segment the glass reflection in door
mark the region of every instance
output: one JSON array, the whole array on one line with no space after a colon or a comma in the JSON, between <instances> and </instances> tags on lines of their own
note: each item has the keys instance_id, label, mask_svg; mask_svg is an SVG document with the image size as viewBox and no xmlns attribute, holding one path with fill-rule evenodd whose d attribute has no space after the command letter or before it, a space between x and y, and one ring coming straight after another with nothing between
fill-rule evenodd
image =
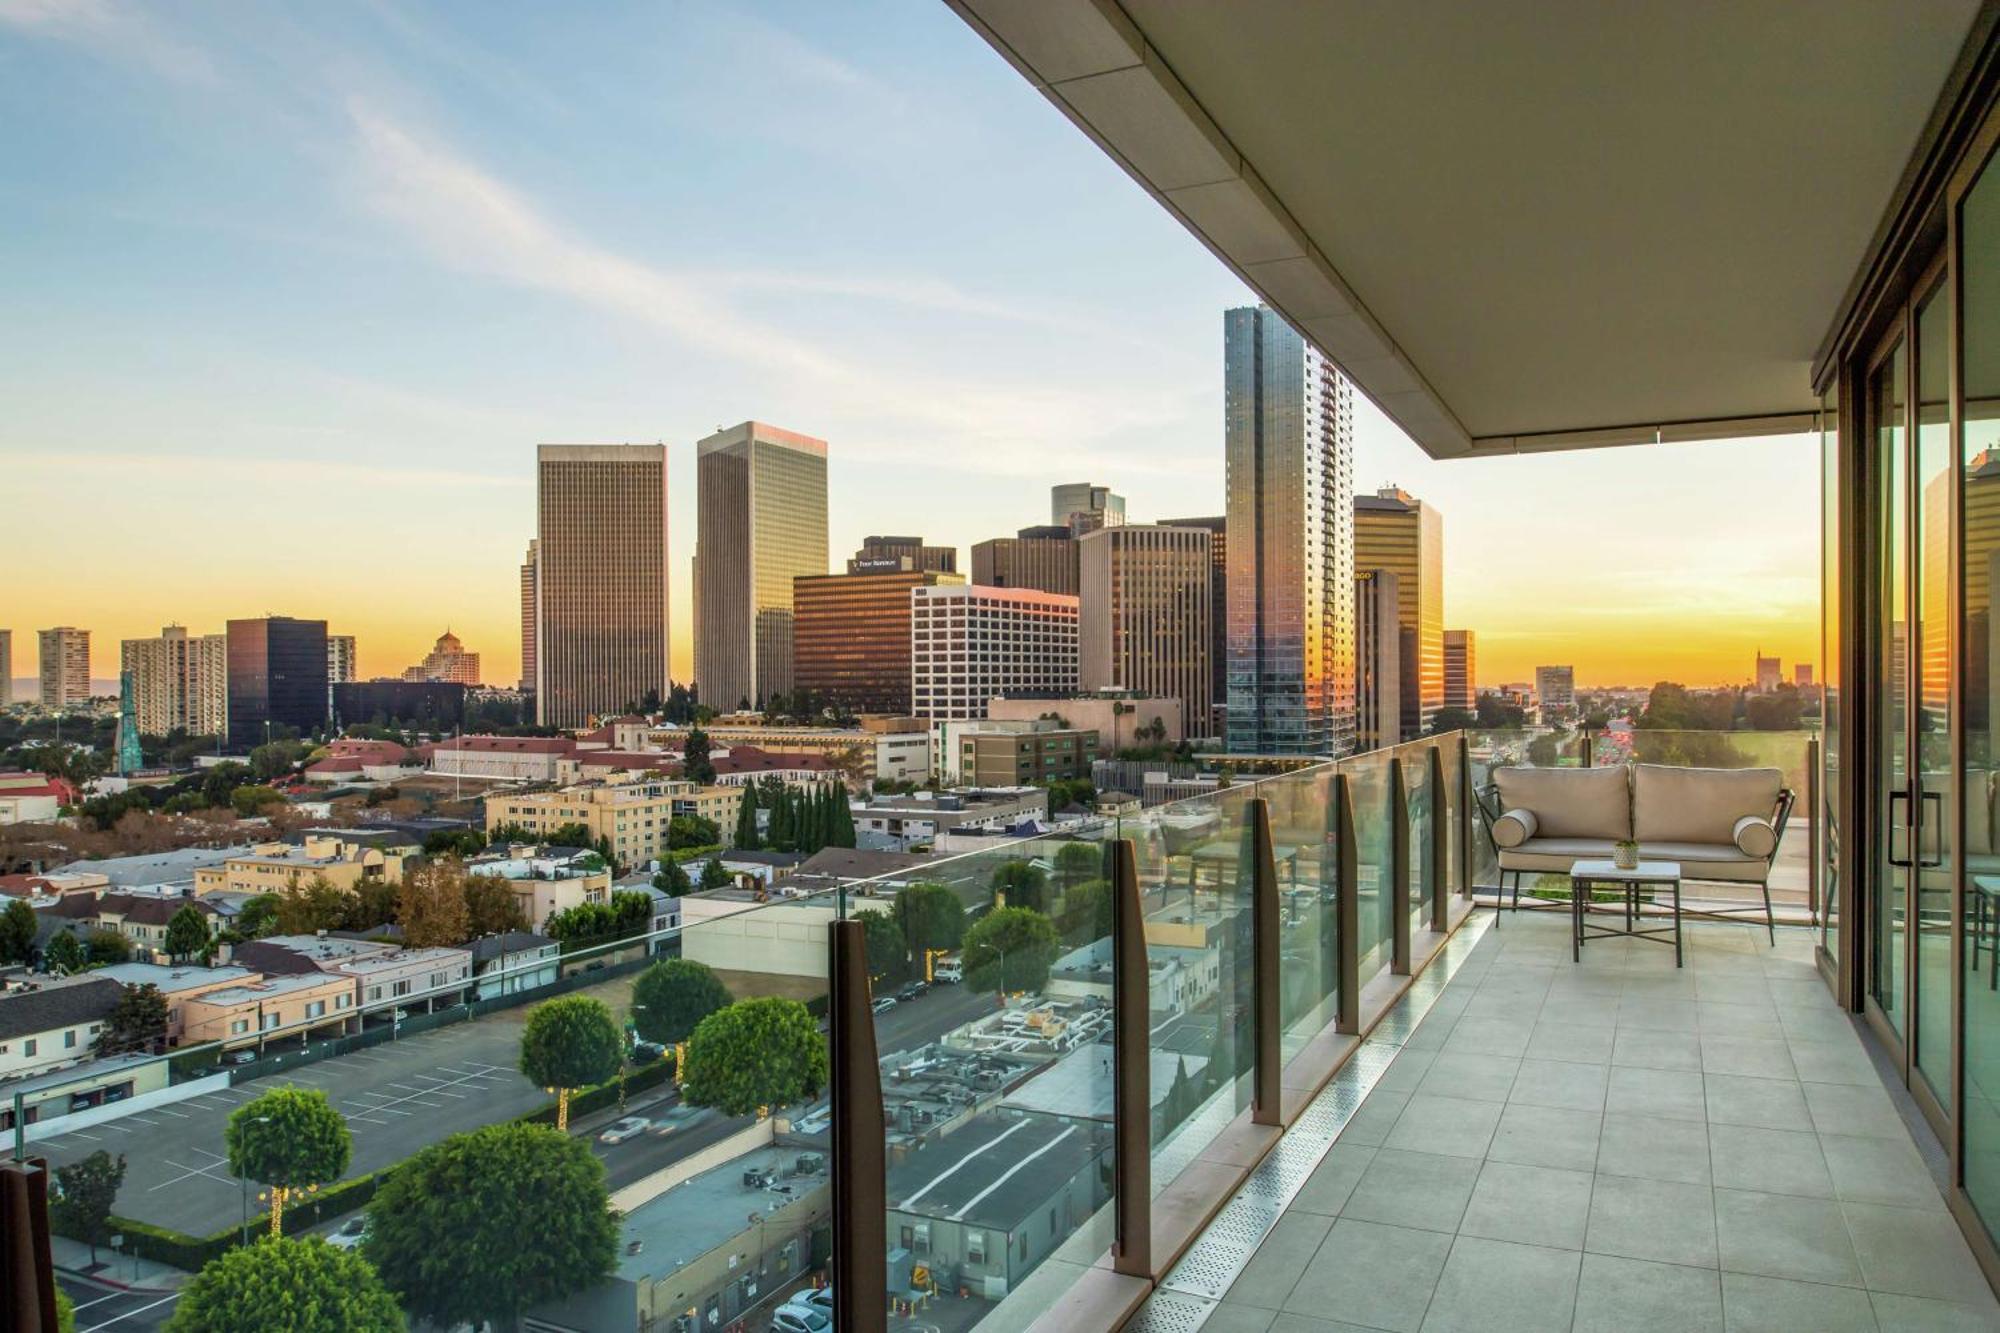
<instances>
[{"instance_id":1,"label":"glass reflection in door","mask_svg":"<svg viewBox=\"0 0 2000 1333\"><path fill-rule=\"evenodd\" d=\"M1909 692L1916 756L1911 872L1916 878L1912 1061L1948 1117L1951 1113L1951 940L1955 863L1951 811L1954 799L1951 741L1953 642L1951 627L1953 559L1952 518L1954 475L1948 376L1950 302L1940 281L1916 308L1916 488L1910 520L1914 529L1914 585L1910 594L1912 652L1920 670L1915 689Z\"/></svg>"},{"instance_id":2,"label":"glass reflection in door","mask_svg":"<svg viewBox=\"0 0 2000 1333\"><path fill-rule=\"evenodd\" d=\"M1881 757L1878 773L1874 891L1869 894L1869 993L1897 1038L1907 1037L1905 940L1909 857L1910 798L1908 759L1909 700L1908 509L1905 355L1900 340L1890 349L1869 380L1870 419L1875 433L1880 525L1877 552L1880 625L1878 677L1882 683L1878 738Z\"/></svg>"}]
</instances>

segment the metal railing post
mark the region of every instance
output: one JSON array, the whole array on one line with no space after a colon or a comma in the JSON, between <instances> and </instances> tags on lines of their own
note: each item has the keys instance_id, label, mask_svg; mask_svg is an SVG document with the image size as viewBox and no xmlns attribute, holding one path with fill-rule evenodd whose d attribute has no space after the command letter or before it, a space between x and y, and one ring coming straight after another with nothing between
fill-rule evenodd
<instances>
[{"instance_id":1,"label":"metal railing post","mask_svg":"<svg viewBox=\"0 0 2000 1333\"><path fill-rule=\"evenodd\" d=\"M888 1312L885 1119L865 951L865 923L850 918L832 923L829 946L832 1187L833 1291L835 1323L845 1333L886 1333Z\"/></svg>"},{"instance_id":2,"label":"metal railing post","mask_svg":"<svg viewBox=\"0 0 2000 1333\"><path fill-rule=\"evenodd\" d=\"M1113 842L1113 962L1114 1156L1113 1179L1115 1230L1113 1260L1116 1273L1152 1279L1151 1242L1149 980L1134 842L1121 837Z\"/></svg>"},{"instance_id":3,"label":"metal railing post","mask_svg":"<svg viewBox=\"0 0 2000 1333\"><path fill-rule=\"evenodd\" d=\"M1431 883L1430 929L1441 934L1447 929L1449 917L1449 891L1448 860L1449 853L1448 800L1440 746L1432 745L1427 752L1427 791L1430 808L1430 833L1425 850Z\"/></svg>"},{"instance_id":4,"label":"metal railing post","mask_svg":"<svg viewBox=\"0 0 2000 1333\"><path fill-rule=\"evenodd\" d=\"M1578 744L1578 754L1580 766L1587 768L1592 767L1594 758L1592 738L1589 732L1583 731L1579 733Z\"/></svg>"},{"instance_id":5,"label":"metal railing post","mask_svg":"<svg viewBox=\"0 0 2000 1333\"><path fill-rule=\"evenodd\" d=\"M1390 823L1390 880L1392 915L1392 947L1391 970L1394 975L1409 975L1412 968L1412 948L1410 910L1411 889L1410 884L1411 854L1409 831L1409 806L1401 756L1390 758L1388 779L1390 788L1387 813Z\"/></svg>"},{"instance_id":6,"label":"metal railing post","mask_svg":"<svg viewBox=\"0 0 2000 1333\"><path fill-rule=\"evenodd\" d=\"M1459 883L1462 895L1469 900L1474 897L1473 870L1473 824L1476 814L1473 804L1473 785L1468 738L1460 731L1456 741L1457 750L1458 790L1455 796L1458 804L1459 816L1456 824L1458 841L1457 854L1460 868Z\"/></svg>"},{"instance_id":7,"label":"metal railing post","mask_svg":"<svg viewBox=\"0 0 2000 1333\"><path fill-rule=\"evenodd\" d=\"M1805 788L1809 815L1810 841L1807 851L1808 875L1808 920L1817 925L1820 920L1821 868L1820 844L1823 819L1821 801L1820 740L1815 736L1806 740Z\"/></svg>"},{"instance_id":8,"label":"metal railing post","mask_svg":"<svg viewBox=\"0 0 2000 1333\"><path fill-rule=\"evenodd\" d=\"M1280 937L1281 912L1268 798L1258 797L1248 801L1248 837L1252 876L1252 1007L1254 1042L1254 1064L1252 1118L1255 1124L1281 1125L1281 1004L1282 986Z\"/></svg>"},{"instance_id":9,"label":"metal railing post","mask_svg":"<svg viewBox=\"0 0 2000 1333\"><path fill-rule=\"evenodd\" d=\"M1358 1034L1360 1017L1358 863L1350 777L1344 772L1334 775L1334 816L1336 823L1336 911L1338 962L1337 1032Z\"/></svg>"}]
</instances>

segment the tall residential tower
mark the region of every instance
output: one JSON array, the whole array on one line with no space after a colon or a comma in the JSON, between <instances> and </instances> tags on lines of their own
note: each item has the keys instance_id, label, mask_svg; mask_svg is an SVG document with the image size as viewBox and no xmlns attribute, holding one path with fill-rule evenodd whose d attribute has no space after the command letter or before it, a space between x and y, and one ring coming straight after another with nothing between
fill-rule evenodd
<instances>
[{"instance_id":1,"label":"tall residential tower","mask_svg":"<svg viewBox=\"0 0 2000 1333\"><path fill-rule=\"evenodd\" d=\"M1225 311L1225 399L1228 647L1226 737L1231 752L1338 755L1352 751L1356 740L1352 385L1274 312L1260 305Z\"/></svg>"},{"instance_id":2,"label":"tall residential tower","mask_svg":"<svg viewBox=\"0 0 2000 1333\"><path fill-rule=\"evenodd\" d=\"M694 573L695 674L701 701L723 713L793 690L793 602L795 578L828 573L827 445L823 440L751 421L708 437L697 444L698 526Z\"/></svg>"},{"instance_id":3,"label":"tall residential tower","mask_svg":"<svg viewBox=\"0 0 2000 1333\"><path fill-rule=\"evenodd\" d=\"M90 630L65 626L39 631L39 689L41 706L51 710L86 704L91 694L90 671Z\"/></svg>"},{"instance_id":4,"label":"tall residential tower","mask_svg":"<svg viewBox=\"0 0 2000 1333\"><path fill-rule=\"evenodd\" d=\"M666 451L663 445L542 445L538 446L537 624L534 636L537 721L544 726L576 727L668 688L667 497Z\"/></svg>"},{"instance_id":5,"label":"tall residential tower","mask_svg":"<svg viewBox=\"0 0 2000 1333\"><path fill-rule=\"evenodd\" d=\"M1438 710L1444 706L1445 686L1442 557L1442 518L1437 510L1394 486L1384 486L1373 495L1355 496L1355 564L1357 577L1379 572L1395 575L1398 638L1400 738L1412 739L1427 733Z\"/></svg>"}]
</instances>

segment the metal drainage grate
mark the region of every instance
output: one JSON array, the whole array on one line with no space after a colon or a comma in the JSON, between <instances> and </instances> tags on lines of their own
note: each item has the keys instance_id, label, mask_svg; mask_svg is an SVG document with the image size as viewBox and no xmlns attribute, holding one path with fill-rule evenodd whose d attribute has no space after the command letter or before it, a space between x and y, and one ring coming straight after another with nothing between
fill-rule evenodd
<instances>
[{"instance_id":1,"label":"metal drainage grate","mask_svg":"<svg viewBox=\"0 0 2000 1333\"><path fill-rule=\"evenodd\" d=\"M1376 1032L1393 1023L1394 1040L1379 1039L1374 1033L1355 1050L1342 1070L1313 1100L1164 1279L1126 1327L1127 1333L1191 1333L1203 1325L1368 1095L1400 1051L1400 1042L1420 1022L1488 926L1469 920L1419 981L1438 976L1435 985L1412 988L1384 1019Z\"/></svg>"}]
</instances>

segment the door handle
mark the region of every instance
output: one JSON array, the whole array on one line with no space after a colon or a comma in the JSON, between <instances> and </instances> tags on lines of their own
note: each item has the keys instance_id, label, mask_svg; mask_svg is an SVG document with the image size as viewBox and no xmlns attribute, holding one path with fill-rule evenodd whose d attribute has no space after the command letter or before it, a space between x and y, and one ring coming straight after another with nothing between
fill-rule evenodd
<instances>
[{"instance_id":1,"label":"door handle","mask_svg":"<svg viewBox=\"0 0 2000 1333\"><path fill-rule=\"evenodd\" d=\"M1942 842L1943 822L1943 792L1934 790L1925 790L1921 794L1917 809L1918 819L1916 847L1919 853L1916 859L1916 866L1920 868L1937 868L1944 865L1946 859ZM1937 819L1934 829L1937 840L1938 855L1936 860L1925 860L1921 854L1923 843L1923 830L1930 821L1924 816L1932 801L1936 803Z\"/></svg>"},{"instance_id":2,"label":"door handle","mask_svg":"<svg viewBox=\"0 0 2000 1333\"><path fill-rule=\"evenodd\" d=\"M1893 867L1908 868L1912 865L1908 858L1898 858L1894 853L1897 830L1900 828L1908 830L1908 825L1896 818L1896 803L1900 800L1906 802L1910 802L1910 793L1907 789L1891 790L1888 796L1888 809L1887 834L1888 846L1887 863Z\"/></svg>"}]
</instances>

